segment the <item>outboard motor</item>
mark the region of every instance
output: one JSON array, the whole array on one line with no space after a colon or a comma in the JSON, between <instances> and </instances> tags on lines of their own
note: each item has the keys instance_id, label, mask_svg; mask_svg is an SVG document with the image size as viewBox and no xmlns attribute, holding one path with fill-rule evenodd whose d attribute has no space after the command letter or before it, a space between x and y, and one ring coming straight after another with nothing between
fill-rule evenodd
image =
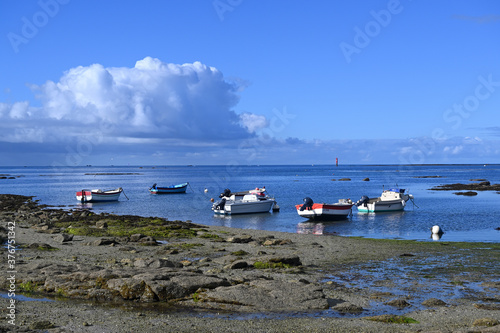
<instances>
[{"instance_id":1,"label":"outboard motor","mask_svg":"<svg viewBox=\"0 0 500 333\"><path fill-rule=\"evenodd\" d=\"M309 210L312 209L313 204L314 204L313 200L309 197L305 197L303 200L304 202L305 203L301 206L300 211L303 211L307 209Z\"/></svg>"},{"instance_id":2,"label":"outboard motor","mask_svg":"<svg viewBox=\"0 0 500 333\"><path fill-rule=\"evenodd\" d=\"M215 208L217 210L224 210L225 205L226 201L226 199L224 198L222 198Z\"/></svg>"},{"instance_id":3,"label":"outboard motor","mask_svg":"<svg viewBox=\"0 0 500 333\"><path fill-rule=\"evenodd\" d=\"M365 195L363 195L360 200L357 201L356 204L357 207L369 202L369 197Z\"/></svg>"},{"instance_id":4,"label":"outboard motor","mask_svg":"<svg viewBox=\"0 0 500 333\"><path fill-rule=\"evenodd\" d=\"M218 196L221 198L225 197L229 197L231 196L231 192L230 189L228 189L226 188L223 193L222 193Z\"/></svg>"},{"instance_id":5,"label":"outboard motor","mask_svg":"<svg viewBox=\"0 0 500 333\"><path fill-rule=\"evenodd\" d=\"M151 187L150 189L156 189L157 183L154 183Z\"/></svg>"}]
</instances>

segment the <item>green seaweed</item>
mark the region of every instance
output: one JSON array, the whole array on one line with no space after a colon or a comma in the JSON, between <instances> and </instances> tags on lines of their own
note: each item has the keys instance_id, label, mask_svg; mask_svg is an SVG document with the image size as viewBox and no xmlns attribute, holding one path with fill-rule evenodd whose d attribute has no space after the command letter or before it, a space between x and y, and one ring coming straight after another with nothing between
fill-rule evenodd
<instances>
[{"instance_id":1,"label":"green seaweed","mask_svg":"<svg viewBox=\"0 0 500 333\"><path fill-rule=\"evenodd\" d=\"M22 291L27 292L33 292L36 290L37 284L32 282L33 281L27 281L19 284L19 287Z\"/></svg>"},{"instance_id":2,"label":"green seaweed","mask_svg":"<svg viewBox=\"0 0 500 333\"><path fill-rule=\"evenodd\" d=\"M60 221L55 223L55 227L65 228L68 233L75 235L101 237L128 237L134 234L141 234L159 239L182 238L194 238L198 232L181 221L170 221L158 218L139 218L132 216L124 216L121 219L120 217L103 219L89 218L89 220L65 221ZM94 225L98 221L102 221L106 223L107 227L103 228L98 228Z\"/></svg>"}]
</instances>

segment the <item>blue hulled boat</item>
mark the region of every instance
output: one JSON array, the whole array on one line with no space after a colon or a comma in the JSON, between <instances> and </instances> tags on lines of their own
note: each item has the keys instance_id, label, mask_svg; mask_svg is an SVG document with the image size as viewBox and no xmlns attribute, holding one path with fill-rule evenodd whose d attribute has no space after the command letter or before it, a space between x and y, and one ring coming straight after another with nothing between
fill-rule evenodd
<instances>
[{"instance_id":1,"label":"blue hulled boat","mask_svg":"<svg viewBox=\"0 0 500 333\"><path fill-rule=\"evenodd\" d=\"M188 185L189 183L186 183L188 182L176 185L171 185L167 187L159 187L155 184L149 189L150 193L155 194L166 194L181 193L185 193Z\"/></svg>"}]
</instances>

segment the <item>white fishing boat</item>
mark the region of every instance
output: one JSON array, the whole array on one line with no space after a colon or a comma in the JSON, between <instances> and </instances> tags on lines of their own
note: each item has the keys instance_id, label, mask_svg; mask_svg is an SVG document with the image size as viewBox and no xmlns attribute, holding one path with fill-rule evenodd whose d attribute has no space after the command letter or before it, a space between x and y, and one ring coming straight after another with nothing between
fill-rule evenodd
<instances>
[{"instance_id":1,"label":"white fishing boat","mask_svg":"<svg viewBox=\"0 0 500 333\"><path fill-rule=\"evenodd\" d=\"M314 203L311 198L307 197L304 200L304 204L298 205L295 206L299 216L313 220L333 220L344 219L348 217L352 212L352 206L355 204L349 199L340 199L339 202L331 204L321 203Z\"/></svg>"},{"instance_id":2,"label":"white fishing boat","mask_svg":"<svg viewBox=\"0 0 500 333\"><path fill-rule=\"evenodd\" d=\"M275 199L270 197L266 192L264 188L256 188L255 190L232 193L228 188L218 197L222 198L217 202L213 204L212 209L216 214L232 215L237 214L264 213L269 212L276 203Z\"/></svg>"},{"instance_id":3,"label":"white fishing boat","mask_svg":"<svg viewBox=\"0 0 500 333\"><path fill-rule=\"evenodd\" d=\"M381 196L376 198L370 198L366 196L362 196L362 198L355 203L359 212L381 212L400 211L404 209L408 200L413 200L413 195L406 193L406 189L393 188L388 190L384 190Z\"/></svg>"},{"instance_id":4,"label":"white fishing boat","mask_svg":"<svg viewBox=\"0 0 500 333\"><path fill-rule=\"evenodd\" d=\"M90 190L86 189L76 192L76 200L83 202L101 202L118 201L120 194L124 191L121 187L116 189L104 191L100 189L94 189Z\"/></svg>"}]
</instances>

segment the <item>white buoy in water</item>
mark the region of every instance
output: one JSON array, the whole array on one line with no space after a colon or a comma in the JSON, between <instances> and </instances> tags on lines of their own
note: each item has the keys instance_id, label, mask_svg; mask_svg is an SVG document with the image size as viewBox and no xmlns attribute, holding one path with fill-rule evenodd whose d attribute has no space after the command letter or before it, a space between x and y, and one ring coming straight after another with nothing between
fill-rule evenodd
<instances>
[{"instance_id":1,"label":"white buoy in water","mask_svg":"<svg viewBox=\"0 0 500 333\"><path fill-rule=\"evenodd\" d=\"M435 234L440 235L444 233L442 229L437 225L434 225L431 229L432 234Z\"/></svg>"},{"instance_id":2,"label":"white buoy in water","mask_svg":"<svg viewBox=\"0 0 500 333\"><path fill-rule=\"evenodd\" d=\"M431 228L431 238L435 241L440 240L440 239L444 232L443 231L438 225L436 225Z\"/></svg>"},{"instance_id":3,"label":"white buoy in water","mask_svg":"<svg viewBox=\"0 0 500 333\"><path fill-rule=\"evenodd\" d=\"M207 193L208 191L207 187L206 189L205 187L204 192Z\"/></svg>"}]
</instances>

